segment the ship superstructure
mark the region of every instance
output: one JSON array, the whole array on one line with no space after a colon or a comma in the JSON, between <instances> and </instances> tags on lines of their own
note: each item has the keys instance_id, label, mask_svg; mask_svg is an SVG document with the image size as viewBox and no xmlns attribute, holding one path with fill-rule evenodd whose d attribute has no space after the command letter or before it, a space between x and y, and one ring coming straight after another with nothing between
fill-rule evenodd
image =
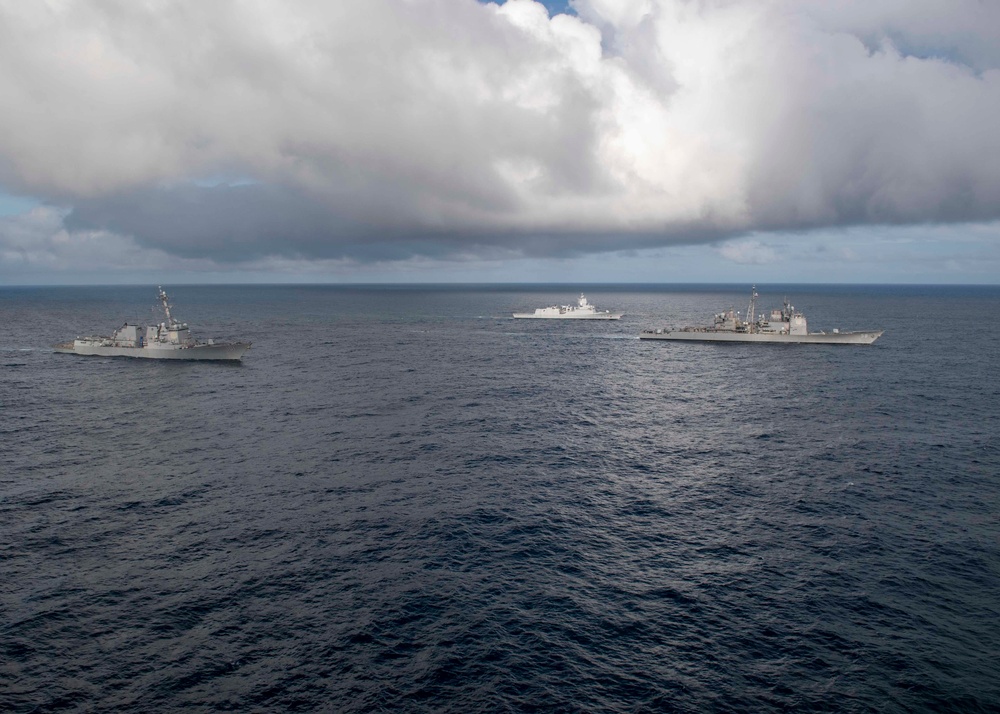
<instances>
[{"instance_id":1,"label":"ship superstructure","mask_svg":"<svg viewBox=\"0 0 1000 714\"><path fill-rule=\"evenodd\" d=\"M584 294L581 294L576 305L559 305L536 309L531 313L513 313L513 318L528 319L580 319L603 320L619 320L624 313L613 313L607 310L599 311L594 305L590 304Z\"/></svg>"},{"instance_id":2,"label":"ship superstructure","mask_svg":"<svg viewBox=\"0 0 1000 714\"><path fill-rule=\"evenodd\" d=\"M749 306L743 318L733 308L715 315L712 325L704 327L686 327L678 329L665 329L645 330L639 335L640 339L725 342L804 343L833 344L870 344L883 334L882 330L846 332L835 329L830 332L809 332L805 315L794 308L786 298L781 309L773 309L769 315L756 315L757 300L759 296L754 285L751 291Z\"/></svg>"},{"instance_id":3,"label":"ship superstructure","mask_svg":"<svg viewBox=\"0 0 1000 714\"><path fill-rule=\"evenodd\" d=\"M101 336L77 337L74 341L55 345L55 352L92 356L102 356L186 360L239 360L251 346L249 342L216 342L210 338L207 342L197 341L192 335L188 324L174 319L166 292L160 286L159 298L166 320L158 324L143 326L126 323L107 337Z\"/></svg>"}]
</instances>

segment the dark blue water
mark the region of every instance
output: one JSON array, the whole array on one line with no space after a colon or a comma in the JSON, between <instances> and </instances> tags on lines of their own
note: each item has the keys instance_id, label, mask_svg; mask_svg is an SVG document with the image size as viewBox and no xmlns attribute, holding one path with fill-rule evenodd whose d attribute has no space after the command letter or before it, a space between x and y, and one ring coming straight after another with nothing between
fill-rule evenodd
<instances>
[{"instance_id":1,"label":"dark blue water","mask_svg":"<svg viewBox=\"0 0 1000 714\"><path fill-rule=\"evenodd\" d=\"M776 306L787 293L817 329L886 329L872 347L670 344L635 340L642 328L707 322L715 311L747 301L746 288L592 288L587 295L599 307L627 311L620 323L514 322L509 312L573 300L576 288L353 288L285 287L175 287L176 312L202 337L251 339L243 365L150 362L54 355L49 344L153 317L154 288L2 288L0 300L0 711L682 712L834 711L839 712L1000 711L1000 330L1000 288L761 287L762 307Z\"/></svg>"}]
</instances>

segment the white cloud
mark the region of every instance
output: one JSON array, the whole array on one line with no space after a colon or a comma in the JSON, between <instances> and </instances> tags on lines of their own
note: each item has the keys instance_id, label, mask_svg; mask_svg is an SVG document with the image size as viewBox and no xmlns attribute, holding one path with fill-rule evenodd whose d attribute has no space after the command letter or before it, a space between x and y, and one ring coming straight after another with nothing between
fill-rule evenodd
<instances>
[{"instance_id":1,"label":"white cloud","mask_svg":"<svg viewBox=\"0 0 1000 714\"><path fill-rule=\"evenodd\" d=\"M987 220L1000 216L1000 134L992 127L1000 108L1000 5L972 0L871 0L832 4L798 0L575 0L578 16L550 16L532 0L512 0L501 6L464 0L368 0L363 3L330 3L317 0L187 3L180 0L40 3L0 0L0 186L74 208L66 223L72 241L113 232L135 237L136 245L196 260L243 262L268 258L379 261L425 255L434 258L507 246L527 254L561 254L712 240L756 231L816 229L830 226ZM206 185L207 177L238 176L240 186Z\"/></svg>"}]
</instances>

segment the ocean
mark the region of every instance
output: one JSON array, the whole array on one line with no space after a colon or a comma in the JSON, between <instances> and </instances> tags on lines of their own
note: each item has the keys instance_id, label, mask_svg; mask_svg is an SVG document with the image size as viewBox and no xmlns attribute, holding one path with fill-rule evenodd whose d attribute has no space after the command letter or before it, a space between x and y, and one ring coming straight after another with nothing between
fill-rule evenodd
<instances>
[{"instance_id":1,"label":"ocean","mask_svg":"<svg viewBox=\"0 0 1000 714\"><path fill-rule=\"evenodd\" d=\"M1000 287L760 285L760 309L778 306L786 295L807 314L811 329L885 329L872 346L702 344L639 341L644 328L708 323L715 312L747 304L750 286L284 286L164 286L197 337L253 341L242 364L173 363L54 354L50 346L78 335L106 334L125 322L157 322L155 287L0 288L0 711L491 712L1000 712L1000 403ZM520 321L510 313L574 300L582 287L596 306L627 313L617 322Z\"/></svg>"}]
</instances>

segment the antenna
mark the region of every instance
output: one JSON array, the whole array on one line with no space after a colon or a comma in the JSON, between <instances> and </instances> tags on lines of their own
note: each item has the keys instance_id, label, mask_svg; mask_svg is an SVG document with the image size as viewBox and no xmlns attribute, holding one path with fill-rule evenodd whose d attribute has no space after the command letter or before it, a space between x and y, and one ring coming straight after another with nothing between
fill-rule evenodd
<instances>
[{"instance_id":1,"label":"antenna","mask_svg":"<svg viewBox=\"0 0 1000 714\"><path fill-rule=\"evenodd\" d=\"M174 321L171 315L170 308L167 295L161 286L159 286L159 297L167 319L168 326L173 326Z\"/></svg>"},{"instance_id":2,"label":"antenna","mask_svg":"<svg viewBox=\"0 0 1000 714\"><path fill-rule=\"evenodd\" d=\"M748 332L752 333L754 332L755 318L756 300L759 296L756 290L756 285L752 286L750 302L747 311L746 320Z\"/></svg>"}]
</instances>

